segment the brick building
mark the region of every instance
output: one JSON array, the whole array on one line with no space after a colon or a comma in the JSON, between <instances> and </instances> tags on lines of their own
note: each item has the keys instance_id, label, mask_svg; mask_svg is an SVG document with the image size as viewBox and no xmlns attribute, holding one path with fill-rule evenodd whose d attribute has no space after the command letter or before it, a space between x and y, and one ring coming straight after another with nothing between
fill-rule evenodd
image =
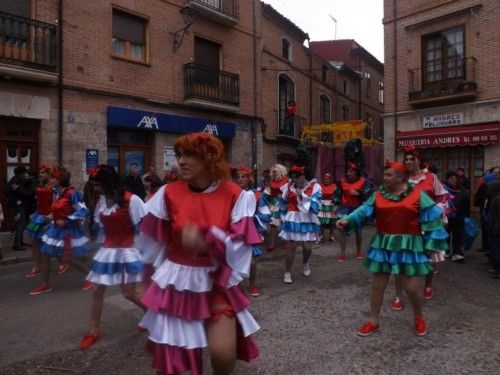
<instances>
[{"instance_id":1,"label":"brick building","mask_svg":"<svg viewBox=\"0 0 500 375\"><path fill-rule=\"evenodd\" d=\"M478 1L457 0L450 1L405 0L401 1L385 0L384 5L385 68L385 152L389 157L402 156L397 151L408 144L414 144L423 149L425 158L437 166L440 171L439 175L442 179L447 171L463 167L467 176L476 181L489 167L500 164L500 87L498 83L500 46L498 35L498 25L500 21L500 2L494 0Z\"/></svg>"}]
</instances>

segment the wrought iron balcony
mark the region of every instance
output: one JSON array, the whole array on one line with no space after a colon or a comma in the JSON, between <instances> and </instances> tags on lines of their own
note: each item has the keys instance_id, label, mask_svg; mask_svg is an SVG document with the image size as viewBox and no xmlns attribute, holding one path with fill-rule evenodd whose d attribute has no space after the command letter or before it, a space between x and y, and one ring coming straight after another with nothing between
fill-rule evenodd
<instances>
[{"instance_id":1,"label":"wrought iron balcony","mask_svg":"<svg viewBox=\"0 0 500 375\"><path fill-rule=\"evenodd\" d=\"M286 143L299 143L301 138L302 129L305 122L305 118L297 115L294 115L286 118L278 119L279 126L278 130L277 139L282 141Z\"/></svg>"},{"instance_id":2,"label":"wrought iron balcony","mask_svg":"<svg viewBox=\"0 0 500 375\"><path fill-rule=\"evenodd\" d=\"M430 64L409 71L409 102L413 105L432 105L432 103L441 104L444 102L454 102L467 100L477 96L476 71L476 60L473 56L466 58L459 58L449 59L442 62Z\"/></svg>"},{"instance_id":3,"label":"wrought iron balcony","mask_svg":"<svg viewBox=\"0 0 500 375\"><path fill-rule=\"evenodd\" d=\"M49 72L57 72L57 29L55 25L2 12L0 12L0 63L38 70Z\"/></svg>"},{"instance_id":4,"label":"wrought iron balcony","mask_svg":"<svg viewBox=\"0 0 500 375\"><path fill-rule=\"evenodd\" d=\"M187 0L186 6L190 7L197 10L202 15L219 23L229 26L233 26L239 22L239 0Z\"/></svg>"},{"instance_id":5,"label":"wrought iron balcony","mask_svg":"<svg viewBox=\"0 0 500 375\"><path fill-rule=\"evenodd\" d=\"M227 72L212 69L192 63L184 65L184 74L185 100L187 104L193 104L201 106L210 107L219 106L220 109L234 110L238 110L240 98L239 93L239 75Z\"/></svg>"}]
</instances>

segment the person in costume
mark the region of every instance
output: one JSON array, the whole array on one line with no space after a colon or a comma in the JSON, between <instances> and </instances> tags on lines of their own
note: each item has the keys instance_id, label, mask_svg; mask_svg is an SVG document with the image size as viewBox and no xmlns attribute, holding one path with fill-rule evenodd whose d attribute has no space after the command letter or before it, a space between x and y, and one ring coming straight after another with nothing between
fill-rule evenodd
<instances>
[{"instance_id":1,"label":"person in costume","mask_svg":"<svg viewBox=\"0 0 500 375\"><path fill-rule=\"evenodd\" d=\"M86 235L82 225L85 219L88 214L88 210L85 205L82 194L70 185L71 173L64 168L55 173L60 176L58 187L57 198L52 204L50 208L48 217L51 221L46 232L42 235L41 256L41 267L43 282L29 293L32 295L37 295L43 293L49 292L53 289L50 285L50 257L62 257L64 263L70 265L84 274L88 274L88 268L80 259L86 256L89 251L88 237ZM88 290L93 286L86 279L81 286L81 290Z\"/></svg>"},{"instance_id":2,"label":"person in costume","mask_svg":"<svg viewBox=\"0 0 500 375\"><path fill-rule=\"evenodd\" d=\"M329 232L329 240L335 242L334 233L335 223L334 210L333 199L337 186L334 182L330 173L326 173L323 178L323 182L321 185L322 197L321 208L318 214L321 226L321 240L325 240L325 232L328 228Z\"/></svg>"},{"instance_id":3,"label":"person in costume","mask_svg":"<svg viewBox=\"0 0 500 375\"><path fill-rule=\"evenodd\" d=\"M361 171L355 163L348 161L346 164L346 170L345 177L342 177L335 193L334 203L338 205L335 214L336 217L343 218L352 212L362 204L373 192L373 186L365 177L361 176ZM355 229L356 251L356 259L361 260L363 257L361 248L362 242L361 227ZM341 263L345 262L346 258L346 253L347 239L345 235L341 233L340 238L340 243L341 247L340 254L337 258L337 261Z\"/></svg>"},{"instance_id":4,"label":"person in costume","mask_svg":"<svg viewBox=\"0 0 500 375\"><path fill-rule=\"evenodd\" d=\"M263 189L263 196L272 215L269 225L269 242L267 250L272 252L275 248L276 242L277 231L281 224L280 209L280 205L279 200L282 193L281 188L288 183L288 179L286 167L280 164L276 164L271 167L271 176L268 186ZM288 247L286 242L284 248Z\"/></svg>"},{"instance_id":5,"label":"person in costume","mask_svg":"<svg viewBox=\"0 0 500 375\"><path fill-rule=\"evenodd\" d=\"M254 183L253 172L251 168L243 166L238 166L236 173L236 183L244 190L255 195L256 205L254 216L254 222L259 233L263 233L266 229L271 219L271 214L260 192L252 188ZM256 258L262 255L261 249L257 246L252 246L252 252L253 256L250 271L249 283L250 285L250 294L257 298L260 294L260 289L256 284L257 265ZM263 239L262 234L261 237Z\"/></svg>"},{"instance_id":6,"label":"person in costume","mask_svg":"<svg viewBox=\"0 0 500 375\"><path fill-rule=\"evenodd\" d=\"M322 198L321 191L321 187L318 183L310 182L305 179L305 167L294 165L289 172L291 178L291 182L286 184L281 188L282 194L280 201L282 217L282 224L279 236L284 240L289 242L289 248L286 253L285 258L285 270L283 282L288 284L292 283L292 277L291 272L295 256L295 251L297 246L301 245L303 250L303 275L307 277L311 274L309 260L312 253L312 244L317 241L320 228L320 222L318 218L318 212L320 211Z\"/></svg>"},{"instance_id":7,"label":"person in costume","mask_svg":"<svg viewBox=\"0 0 500 375\"><path fill-rule=\"evenodd\" d=\"M38 185L35 190L36 198L36 211L31 217L26 229L26 235L31 241L31 251L35 263L31 271L25 274L26 277L33 277L41 274L41 256L40 252L41 238L46 231L50 220L48 217L56 192L55 190L58 179L58 169L45 164L41 164L39 170ZM60 263L57 270L58 275L67 272L68 266L62 262L62 258L58 258Z\"/></svg>"},{"instance_id":8,"label":"person in costume","mask_svg":"<svg viewBox=\"0 0 500 375\"><path fill-rule=\"evenodd\" d=\"M252 247L262 242L253 220L256 204L255 195L246 192L230 181L222 143L215 137L207 133L201 132L182 136L176 141L174 148L178 162L181 179L162 187L146 204L147 213L141 224L141 234L150 239L151 245L162 248L162 261L152 277L152 282L141 300L148 310L138 326L149 331L148 349L153 355L153 367L158 373L174 375L190 371L192 375L202 374L202 349L208 346L214 374L229 374L233 369L238 358L249 362L260 354L251 336L260 328L248 310L251 302L239 285L244 277L248 277L252 256Z\"/></svg>"},{"instance_id":9,"label":"person in costume","mask_svg":"<svg viewBox=\"0 0 500 375\"><path fill-rule=\"evenodd\" d=\"M422 312L422 295L419 290L419 278L433 271L430 254L445 251L447 247L446 239L447 235L442 218L442 211L426 193L407 182L406 169L402 163L386 161L383 178L383 185L358 208L346 217L337 221L337 227L350 233L355 227L360 228L365 221L375 219L377 231L370 243L364 264L373 274L372 290L370 301L370 317L357 332L361 336L368 336L379 329L379 318L385 290L391 274L400 275L403 287L413 306L416 334L421 336L427 334L427 325Z\"/></svg>"},{"instance_id":10,"label":"person in costume","mask_svg":"<svg viewBox=\"0 0 500 375\"><path fill-rule=\"evenodd\" d=\"M446 224L446 214L448 203L452 197L435 174L423 168L424 164L423 157L420 151L416 149L414 145L409 145L403 149L404 155L404 164L408 173L408 182L414 185L416 189L426 192L437 204L443 211L443 219ZM437 263L444 260L443 253L434 253L431 259L433 263L434 272L429 273L425 277L425 283L423 295L425 299L430 299L433 295L433 289L432 289L434 274L437 270ZM396 295L391 301L390 305L393 310L398 311L404 307L401 299L402 295L402 286L399 278L395 275L395 285Z\"/></svg>"},{"instance_id":11,"label":"person in costume","mask_svg":"<svg viewBox=\"0 0 500 375\"><path fill-rule=\"evenodd\" d=\"M136 284L142 280L142 272L143 266L142 257L138 249L134 245L136 229L145 213L144 204L140 198L130 192L125 192L120 175L110 165L100 165L95 177L95 190L101 194L97 202L94 214L95 220L103 228L104 238L102 246L95 255L87 280L94 285L92 293L90 331L84 337L80 343L80 349L87 349L101 338L100 322L103 309L104 294L107 286L120 285L124 297L141 308L145 309L136 290Z\"/></svg>"}]
</instances>

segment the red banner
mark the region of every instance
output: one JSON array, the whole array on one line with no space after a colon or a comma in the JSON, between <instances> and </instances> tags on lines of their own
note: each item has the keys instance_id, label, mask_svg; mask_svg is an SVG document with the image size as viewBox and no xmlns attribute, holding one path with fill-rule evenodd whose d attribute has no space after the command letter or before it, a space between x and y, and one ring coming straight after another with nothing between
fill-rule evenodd
<instances>
[{"instance_id":1,"label":"red banner","mask_svg":"<svg viewBox=\"0 0 500 375\"><path fill-rule=\"evenodd\" d=\"M396 145L396 149L400 149L408 145L412 144L419 148L453 147L454 146L472 146L481 145L498 144L500 140L500 123L476 126L463 126L437 130L437 129L421 131L398 132L395 139Z\"/></svg>"}]
</instances>

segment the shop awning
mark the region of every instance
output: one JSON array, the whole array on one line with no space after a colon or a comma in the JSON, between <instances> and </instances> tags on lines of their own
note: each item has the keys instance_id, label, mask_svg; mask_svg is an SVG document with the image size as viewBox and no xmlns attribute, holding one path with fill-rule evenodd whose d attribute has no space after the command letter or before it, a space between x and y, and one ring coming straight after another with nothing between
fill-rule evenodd
<instances>
[{"instance_id":1,"label":"shop awning","mask_svg":"<svg viewBox=\"0 0 500 375\"><path fill-rule=\"evenodd\" d=\"M469 146L498 144L500 140L500 122L486 124L457 126L444 128L427 129L415 131L397 132L395 137L396 149L400 149L408 145L412 144L419 148L432 148L441 147L464 146Z\"/></svg>"}]
</instances>

